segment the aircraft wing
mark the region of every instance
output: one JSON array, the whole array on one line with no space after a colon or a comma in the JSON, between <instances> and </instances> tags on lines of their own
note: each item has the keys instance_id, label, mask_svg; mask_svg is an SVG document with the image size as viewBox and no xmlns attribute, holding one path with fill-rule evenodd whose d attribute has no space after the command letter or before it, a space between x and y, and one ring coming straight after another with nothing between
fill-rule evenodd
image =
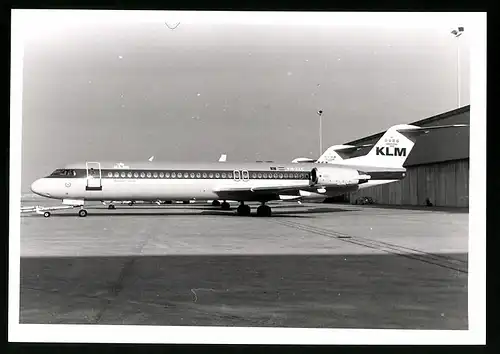
<instances>
[{"instance_id":1,"label":"aircraft wing","mask_svg":"<svg viewBox=\"0 0 500 354\"><path fill-rule=\"evenodd\" d=\"M280 196L287 195L300 195L300 192L306 190L315 193L327 194L331 193L340 194L352 191L354 186L340 186L323 188L318 186L317 187L297 186L291 186L275 185L277 186L255 187L219 187L213 190L219 197L220 199L243 200L247 201L267 199L284 199Z\"/></svg>"}]
</instances>

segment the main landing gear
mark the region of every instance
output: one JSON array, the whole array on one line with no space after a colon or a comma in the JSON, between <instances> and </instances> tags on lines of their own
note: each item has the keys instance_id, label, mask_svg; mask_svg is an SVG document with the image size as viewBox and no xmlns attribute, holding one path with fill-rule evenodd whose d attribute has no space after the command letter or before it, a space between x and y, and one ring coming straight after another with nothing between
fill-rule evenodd
<instances>
[{"instance_id":1,"label":"main landing gear","mask_svg":"<svg viewBox=\"0 0 500 354\"><path fill-rule=\"evenodd\" d=\"M78 214L79 214L80 217L86 217L87 215L87 211L85 209L81 209Z\"/></svg>"},{"instance_id":2,"label":"main landing gear","mask_svg":"<svg viewBox=\"0 0 500 354\"><path fill-rule=\"evenodd\" d=\"M270 207L263 202L262 201L262 205L257 208L257 216L262 217L270 217L272 213ZM245 205L244 202L240 202L240 204L237 209L237 215L242 216L250 216L251 214L251 209L249 205Z\"/></svg>"},{"instance_id":3,"label":"main landing gear","mask_svg":"<svg viewBox=\"0 0 500 354\"><path fill-rule=\"evenodd\" d=\"M241 201L240 204L237 209L237 214L240 216L249 216L251 213L251 209L249 205L245 205L244 202Z\"/></svg>"},{"instance_id":4,"label":"main landing gear","mask_svg":"<svg viewBox=\"0 0 500 354\"><path fill-rule=\"evenodd\" d=\"M224 201L221 205L221 209L224 210L230 210L230 204L226 201Z\"/></svg>"},{"instance_id":5,"label":"main landing gear","mask_svg":"<svg viewBox=\"0 0 500 354\"><path fill-rule=\"evenodd\" d=\"M272 213L271 208L263 202L262 201L262 205L257 208L257 216L268 217L270 217Z\"/></svg>"},{"instance_id":6,"label":"main landing gear","mask_svg":"<svg viewBox=\"0 0 500 354\"><path fill-rule=\"evenodd\" d=\"M222 204L218 201L220 200L213 200L212 205L213 206L219 206Z\"/></svg>"},{"instance_id":7,"label":"main landing gear","mask_svg":"<svg viewBox=\"0 0 500 354\"><path fill-rule=\"evenodd\" d=\"M111 210L115 209L115 205L111 204L109 206L108 204L108 209Z\"/></svg>"}]
</instances>

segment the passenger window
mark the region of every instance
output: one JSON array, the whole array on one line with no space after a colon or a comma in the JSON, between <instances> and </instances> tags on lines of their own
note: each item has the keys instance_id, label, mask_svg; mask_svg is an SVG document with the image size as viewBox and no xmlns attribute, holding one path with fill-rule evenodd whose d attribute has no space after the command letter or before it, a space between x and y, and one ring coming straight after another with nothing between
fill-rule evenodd
<instances>
[{"instance_id":1,"label":"passenger window","mask_svg":"<svg viewBox=\"0 0 500 354\"><path fill-rule=\"evenodd\" d=\"M283 178L283 174L281 173L279 173L279 178L282 179Z\"/></svg>"},{"instance_id":2,"label":"passenger window","mask_svg":"<svg viewBox=\"0 0 500 354\"><path fill-rule=\"evenodd\" d=\"M132 172L128 172L127 175L130 179L132 176Z\"/></svg>"},{"instance_id":3,"label":"passenger window","mask_svg":"<svg viewBox=\"0 0 500 354\"><path fill-rule=\"evenodd\" d=\"M193 178L195 177L195 174L194 173L190 173L190 177Z\"/></svg>"},{"instance_id":4,"label":"passenger window","mask_svg":"<svg viewBox=\"0 0 500 354\"><path fill-rule=\"evenodd\" d=\"M196 176L198 178L202 177L201 176L201 173L197 173Z\"/></svg>"},{"instance_id":5,"label":"passenger window","mask_svg":"<svg viewBox=\"0 0 500 354\"><path fill-rule=\"evenodd\" d=\"M219 178L220 176L219 172L218 174L217 172L215 175L216 178Z\"/></svg>"},{"instance_id":6,"label":"passenger window","mask_svg":"<svg viewBox=\"0 0 500 354\"><path fill-rule=\"evenodd\" d=\"M166 172L165 175L166 178L169 178L170 177L170 173L168 172Z\"/></svg>"},{"instance_id":7,"label":"passenger window","mask_svg":"<svg viewBox=\"0 0 500 354\"><path fill-rule=\"evenodd\" d=\"M262 178L262 173L258 173L258 177L259 179Z\"/></svg>"},{"instance_id":8,"label":"passenger window","mask_svg":"<svg viewBox=\"0 0 500 354\"><path fill-rule=\"evenodd\" d=\"M108 177L112 177L113 175L113 173L112 172L108 172Z\"/></svg>"},{"instance_id":9,"label":"passenger window","mask_svg":"<svg viewBox=\"0 0 500 354\"><path fill-rule=\"evenodd\" d=\"M154 178L157 178L158 177L158 173L156 172L154 172L153 175Z\"/></svg>"},{"instance_id":10,"label":"passenger window","mask_svg":"<svg viewBox=\"0 0 500 354\"><path fill-rule=\"evenodd\" d=\"M121 172L121 174L120 174L122 178L125 178L126 174L125 172Z\"/></svg>"},{"instance_id":11,"label":"passenger window","mask_svg":"<svg viewBox=\"0 0 500 354\"><path fill-rule=\"evenodd\" d=\"M162 172L160 172L159 177L162 178L164 177L164 173Z\"/></svg>"},{"instance_id":12,"label":"passenger window","mask_svg":"<svg viewBox=\"0 0 500 354\"><path fill-rule=\"evenodd\" d=\"M203 178L207 178L207 173L204 173L202 174Z\"/></svg>"},{"instance_id":13,"label":"passenger window","mask_svg":"<svg viewBox=\"0 0 500 354\"><path fill-rule=\"evenodd\" d=\"M276 173L274 173L274 178L277 179L278 178L278 174Z\"/></svg>"},{"instance_id":14,"label":"passenger window","mask_svg":"<svg viewBox=\"0 0 500 354\"><path fill-rule=\"evenodd\" d=\"M228 178L231 179L233 178L233 174L232 173L228 173Z\"/></svg>"},{"instance_id":15,"label":"passenger window","mask_svg":"<svg viewBox=\"0 0 500 354\"><path fill-rule=\"evenodd\" d=\"M267 178L267 173L263 173L262 176L263 174L263 178Z\"/></svg>"},{"instance_id":16,"label":"passenger window","mask_svg":"<svg viewBox=\"0 0 500 354\"><path fill-rule=\"evenodd\" d=\"M288 179L288 173L285 173L284 176L285 179Z\"/></svg>"},{"instance_id":17,"label":"passenger window","mask_svg":"<svg viewBox=\"0 0 500 354\"><path fill-rule=\"evenodd\" d=\"M177 173L177 177L180 178L182 178L182 173L178 172L180 173Z\"/></svg>"},{"instance_id":18,"label":"passenger window","mask_svg":"<svg viewBox=\"0 0 500 354\"><path fill-rule=\"evenodd\" d=\"M147 172L147 174L146 174L148 178L151 178L151 172Z\"/></svg>"},{"instance_id":19,"label":"passenger window","mask_svg":"<svg viewBox=\"0 0 500 354\"><path fill-rule=\"evenodd\" d=\"M226 178L226 173L222 173L221 177L222 175L222 178Z\"/></svg>"},{"instance_id":20,"label":"passenger window","mask_svg":"<svg viewBox=\"0 0 500 354\"><path fill-rule=\"evenodd\" d=\"M144 178L145 176L145 172L141 172L140 174L141 178Z\"/></svg>"},{"instance_id":21,"label":"passenger window","mask_svg":"<svg viewBox=\"0 0 500 354\"><path fill-rule=\"evenodd\" d=\"M213 178L213 173L209 173L209 178Z\"/></svg>"}]
</instances>

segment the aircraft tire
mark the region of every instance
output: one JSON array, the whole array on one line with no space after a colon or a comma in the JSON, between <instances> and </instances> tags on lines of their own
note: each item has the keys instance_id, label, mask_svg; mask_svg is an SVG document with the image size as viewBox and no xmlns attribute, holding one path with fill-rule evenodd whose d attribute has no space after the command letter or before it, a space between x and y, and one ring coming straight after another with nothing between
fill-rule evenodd
<instances>
[{"instance_id":1,"label":"aircraft tire","mask_svg":"<svg viewBox=\"0 0 500 354\"><path fill-rule=\"evenodd\" d=\"M251 209L249 205L239 205L237 209L237 214L240 216L250 216L251 214Z\"/></svg>"},{"instance_id":2,"label":"aircraft tire","mask_svg":"<svg viewBox=\"0 0 500 354\"><path fill-rule=\"evenodd\" d=\"M257 208L257 216L266 217L270 217L272 214L271 208L267 205L262 205Z\"/></svg>"},{"instance_id":3,"label":"aircraft tire","mask_svg":"<svg viewBox=\"0 0 500 354\"><path fill-rule=\"evenodd\" d=\"M81 209L79 212L79 216L82 217L86 217L87 215L87 211L85 209Z\"/></svg>"},{"instance_id":4,"label":"aircraft tire","mask_svg":"<svg viewBox=\"0 0 500 354\"><path fill-rule=\"evenodd\" d=\"M212 206L220 206L221 204L218 200L214 200L212 203Z\"/></svg>"},{"instance_id":5,"label":"aircraft tire","mask_svg":"<svg viewBox=\"0 0 500 354\"><path fill-rule=\"evenodd\" d=\"M51 213L47 211L43 213L43 215L46 219L47 218L51 216Z\"/></svg>"},{"instance_id":6,"label":"aircraft tire","mask_svg":"<svg viewBox=\"0 0 500 354\"><path fill-rule=\"evenodd\" d=\"M111 204L109 206L108 204L108 209L111 209L109 210L115 209L115 206Z\"/></svg>"},{"instance_id":7,"label":"aircraft tire","mask_svg":"<svg viewBox=\"0 0 500 354\"><path fill-rule=\"evenodd\" d=\"M221 209L224 210L230 210L230 204L227 202L223 202L221 205Z\"/></svg>"}]
</instances>

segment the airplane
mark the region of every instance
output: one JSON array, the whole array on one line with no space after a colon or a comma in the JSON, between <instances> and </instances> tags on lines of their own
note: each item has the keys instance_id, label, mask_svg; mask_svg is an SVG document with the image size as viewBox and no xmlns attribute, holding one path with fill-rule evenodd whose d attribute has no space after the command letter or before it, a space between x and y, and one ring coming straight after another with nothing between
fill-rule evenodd
<instances>
[{"instance_id":1,"label":"airplane","mask_svg":"<svg viewBox=\"0 0 500 354\"><path fill-rule=\"evenodd\" d=\"M251 207L244 202L254 201L262 203L257 209L257 216L271 216L271 208L265 203L275 200L290 200L301 198L300 191L319 193L327 197L331 197L355 191L371 185L367 182L384 183L394 182L404 178L407 172L403 165L413 148L418 135L427 133L432 130L463 126L467 125L428 127L423 128L410 125L401 124L389 128L368 154L331 164L313 163L309 164L279 163L153 163L123 163L89 162L70 164L61 169L57 169L50 175L36 180L31 186L32 192L48 198L63 200L64 205L80 206L79 217L87 217L87 212L84 208L85 201L120 200L152 200L156 199L171 200L195 199L200 200L224 200L220 207L224 210L229 210L230 206L227 200L235 200L240 203L236 213L241 216L251 215Z\"/></svg>"}]
</instances>

